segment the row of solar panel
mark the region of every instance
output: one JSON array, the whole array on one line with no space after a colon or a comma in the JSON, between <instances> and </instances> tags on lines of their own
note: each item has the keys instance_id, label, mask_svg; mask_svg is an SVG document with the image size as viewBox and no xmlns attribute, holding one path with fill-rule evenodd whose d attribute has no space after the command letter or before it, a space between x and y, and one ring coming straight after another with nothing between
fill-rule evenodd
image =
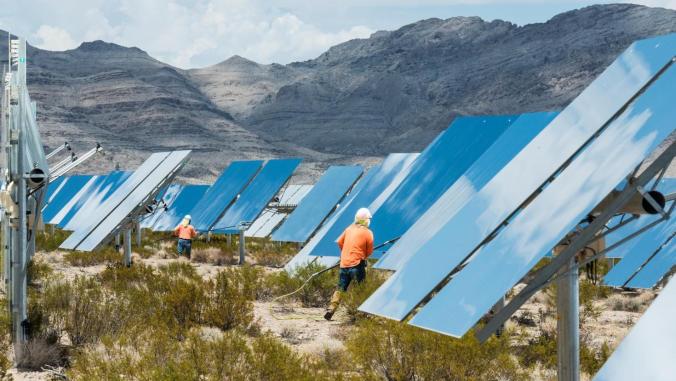
<instances>
[{"instance_id":1,"label":"row of solar panel","mask_svg":"<svg viewBox=\"0 0 676 381\"><path fill-rule=\"evenodd\" d=\"M266 237L286 219L273 239L281 241L304 242L333 210L363 172L360 166L331 166L314 187L305 185L287 187L276 204L285 206L300 205L290 215L270 209L263 211L271 199L289 178L299 163L298 159L285 160L270 160L264 166L262 161L233 162L222 174L213 186L172 184L163 188L158 197L159 207L141 221L141 227L161 231L170 231L178 224L184 215L193 213L193 223L199 228L221 232L232 233L240 221L254 221L246 232L247 236ZM47 205L43 211L44 221L72 231L88 221L89 213L77 213L81 210L93 211L126 181L130 174L125 172L114 172L106 176L81 176L63 177L49 187ZM148 172L145 167L141 172Z\"/></svg>"}]
</instances>

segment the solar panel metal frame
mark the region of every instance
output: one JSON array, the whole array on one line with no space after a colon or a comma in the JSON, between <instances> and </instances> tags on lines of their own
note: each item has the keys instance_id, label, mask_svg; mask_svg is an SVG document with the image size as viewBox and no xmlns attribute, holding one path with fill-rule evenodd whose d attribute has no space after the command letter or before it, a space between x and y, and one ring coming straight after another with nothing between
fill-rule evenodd
<instances>
[{"instance_id":1,"label":"solar panel metal frame","mask_svg":"<svg viewBox=\"0 0 676 381\"><path fill-rule=\"evenodd\" d=\"M153 231L160 232L164 232L173 231L175 227L179 224L185 215L188 214L194 205L196 200L201 199L210 185L206 185L184 184L172 200L168 208L155 219L151 228Z\"/></svg>"}]
</instances>

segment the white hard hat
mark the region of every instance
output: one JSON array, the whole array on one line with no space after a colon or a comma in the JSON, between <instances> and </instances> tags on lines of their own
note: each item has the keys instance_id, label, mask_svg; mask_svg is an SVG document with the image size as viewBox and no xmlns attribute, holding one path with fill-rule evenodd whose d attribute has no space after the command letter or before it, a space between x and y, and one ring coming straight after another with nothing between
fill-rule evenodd
<instances>
[{"instance_id":1,"label":"white hard hat","mask_svg":"<svg viewBox=\"0 0 676 381\"><path fill-rule=\"evenodd\" d=\"M189 215L185 215L184 219L191 220L191 216Z\"/></svg>"},{"instance_id":2,"label":"white hard hat","mask_svg":"<svg viewBox=\"0 0 676 381\"><path fill-rule=\"evenodd\" d=\"M355 220L360 220L371 219L372 217L371 212L366 208L361 208L356 212L355 216Z\"/></svg>"}]
</instances>

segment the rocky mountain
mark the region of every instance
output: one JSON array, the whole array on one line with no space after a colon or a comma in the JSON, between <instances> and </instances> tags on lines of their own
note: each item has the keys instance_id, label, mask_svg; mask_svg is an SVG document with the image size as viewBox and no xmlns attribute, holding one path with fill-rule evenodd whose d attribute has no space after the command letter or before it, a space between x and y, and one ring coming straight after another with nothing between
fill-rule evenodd
<instances>
[{"instance_id":1,"label":"rocky mountain","mask_svg":"<svg viewBox=\"0 0 676 381\"><path fill-rule=\"evenodd\" d=\"M372 163L387 152L420 151L458 115L514 113L563 108L634 40L676 31L676 11L624 4L594 6L558 15L545 23L522 26L499 20L488 22L474 16L424 20L393 31L378 32L367 39L353 40L333 47L316 59L284 65L262 65L237 56L205 69L180 70L156 60L141 50L99 41L85 43L73 50L58 52L29 48L29 87L33 98L39 102L38 114L44 141L52 149L67 140L83 151L99 140L108 154L87 164L82 170L109 170L118 162L124 169L133 167L152 151L189 148L195 152L183 175L193 179L212 179L230 160L287 156L306 157L305 174L330 163ZM5 50L6 34L0 32L0 49Z\"/></svg>"}]
</instances>

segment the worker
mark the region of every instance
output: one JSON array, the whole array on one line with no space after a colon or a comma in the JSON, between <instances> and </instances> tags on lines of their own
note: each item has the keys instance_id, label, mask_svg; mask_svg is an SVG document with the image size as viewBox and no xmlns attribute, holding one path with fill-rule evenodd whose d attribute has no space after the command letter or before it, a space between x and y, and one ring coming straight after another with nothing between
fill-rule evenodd
<instances>
[{"instance_id":1,"label":"worker","mask_svg":"<svg viewBox=\"0 0 676 381\"><path fill-rule=\"evenodd\" d=\"M191 256L191 247L192 239L198 234L192 225L190 225L191 219L191 215L186 215L182 221L174 230L174 235L178 237L177 251L180 257L184 252L189 260Z\"/></svg>"},{"instance_id":2,"label":"worker","mask_svg":"<svg viewBox=\"0 0 676 381\"><path fill-rule=\"evenodd\" d=\"M348 288L353 279L358 283L364 282L366 274L366 260L373 252L374 237L372 232L369 228L370 222L372 217L370 211L366 208L360 208L355 215L355 222L349 226L336 241L341 251L340 260L340 268L338 284L338 288L333 294L328 308L325 313L324 318L330 321L338 306L342 295Z\"/></svg>"}]
</instances>

